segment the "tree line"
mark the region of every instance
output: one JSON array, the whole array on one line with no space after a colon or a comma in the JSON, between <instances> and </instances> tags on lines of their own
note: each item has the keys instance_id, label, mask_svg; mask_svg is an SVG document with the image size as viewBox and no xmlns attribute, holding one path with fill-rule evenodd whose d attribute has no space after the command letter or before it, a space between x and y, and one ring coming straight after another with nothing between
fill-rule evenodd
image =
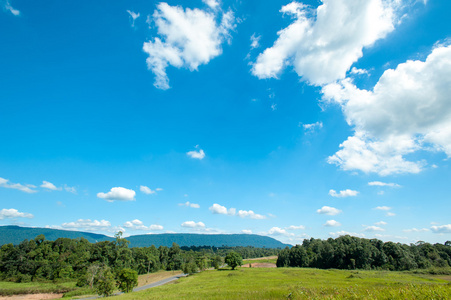
<instances>
[{"instance_id":1,"label":"tree line","mask_svg":"<svg viewBox=\"0 0 451 300\"><path fill-rule=\"evenodd\" d=\"M443 244L432 244L420 241L414 244L409 245L391 242L386 242L376 239L365 239L346 235L334 239L330 238L326 240L316 239L305 239L301 245L297 245L291 248L286 247L279 254L277 262L277 267L310 267L324 269L334 268L339 269L365 269L406 270L436 268L445 268L451 266L451 241L448 241Z\"/></svg>"},{"instance_id":2,"label":"tree line","mask_svg":"<svg viewBox=\"0 0 451 300\"><path fill-rule=\"evenodd\" d=\"M79 286L87 285L93 287L94 283L112 274L117 277L121 270L128 269L135 270L139 275L164 270L181 270L187 273L193 273L199 270L204 270L211 267L218 268L224 263L224 257L230 252L235 252L244 258L277 255L280 249L245 247L180 247L174 243L171 247L161 246L139 247L129 248L129 242L118 233L115 240L92 243L83 238L74 239L64 238L59 238L54 241L46 240L44 235L39 235L35 239L22 241L19 245L5 244L0 249L0 280L9 280L19 282L26 282L40 280L77 280Z\"/></svg>"}]
</instances>

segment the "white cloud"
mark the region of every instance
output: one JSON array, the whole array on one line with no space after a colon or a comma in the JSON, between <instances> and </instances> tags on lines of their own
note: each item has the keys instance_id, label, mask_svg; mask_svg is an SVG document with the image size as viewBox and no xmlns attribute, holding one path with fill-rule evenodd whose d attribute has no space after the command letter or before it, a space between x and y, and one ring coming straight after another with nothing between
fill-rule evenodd
<instances>
[{"instance_id":1,"label":"white cloud","mask_svg":"<svg viewBox=\"0 0 451 300\"><path fill-rule=\"evenodd\" d=\"M128 189L121 187L113 187L109 192L105 193L101 192L97 194L97 197L100 198L104 199L110 202L112 202L116 200L121 201L132 201L136 200L134 198L136 194L134 190Z\"/></svg>"},{"instance_id":2,"label":"white cloud","mask_svg":"<svg viewBox=\"0 0 451 300\"><path fill-rule=\"evenodd\" d=\"M380 206L373 208L376 210L388 211L392 209L392 207L384 206Z\"/></svg>"},{"instance_id":3,"label":"white cloud","mask_svg":"<svg viewBox=\"0 0 451 300\"><path fill-rule=\"evenodd\" d=\"M431 228L432 232L437 233L451 233L451 224L446 224L448 225L435 226L431 226Z\"/></svg>"},{"instance_id":4,"label":"white cloud","mask_svg":"<svg viewBox=\"0 0 451 300\"><path fill-rule=\"evenodd\" d=\"M291 225L291 226L284 228L287 230L304 230L305 228L305 226L304 225L294 226L296 225Z\"/></svg>"},{"instance_id":5,"label":"white cloud","mask_svg":"<svg viewBox=\"0 0 451 300\"><path fill-rule=\"evenodd\" d=\"M40 187L51 190L60 190L58 191L62 190L62 187L58 188L53 184L52 183L47 181L43 181L42 185L40 185Z\"/></svg>"},{"instance_id":6,"label":"white cloud","mask_svg":"<svg viewBox=\"0 0 451 300\"><path fill-rule=\"evenodd\" d=\"M205 153L201 148L199 151L195 151L195 150L187 152L186 154L190 157L194 159L198 159L201 160L205 157Z\"/></svg>"},{"instance_id":7,"label":"white cloud","mask_svg":"<svg viewBox=\"0 0 451 300\"><path fill-rule=\"evenodd\" d=\"M328 158L328 162L337 165L344 170L359 170L366 173L377 173L382 176L403 173L419 173L426 165L425 161L410 161L405 157L420 150L442 152L451 158L451 108L449 95L451 94L451 46L438 45L428 56L425 61L408 61L399 65L394 69L386 70L372 90L362 90L357 88L349 78L323 87L323 99L330 102L337 103L341 106L347 122L354 130L354 135L350 137L340 145L341 149Z\"/></svg>"},{"instance_id":8,"label":"white cloud","mask_svg":"<svg viewBox=\"0 0 451 300\"><path fill-rule=\"evenodd\" d=\"M329 235L333 237L336 237L348 235L358 237L365 237L365 235L361 233L356 233L344 231L341 231L337 232L330 232Z\"/></svg>"},{"instance_id":9,"label":"white cloud","mask_svg":"<svg viewBox=\"0 0 451 300\"><path fill-rule=\"evenodd\" d=\"M277 227L272 227L267 233L268 235L279 236L294 236L294 234L293 233L289 233L284 229Z\"/></svg>"},{"instance_id":10,"label":"white cloud","mask_svg":"<svg viewBox=\"0 0 451 300\"><path fill-rule=\"evenodd\" d=\"M29 213L20 212L17 210L12 208L10 209L4 209L0 210L0 220L7 219L26 218L31 218L35 217L33 215Z\"/></svg>"},{"instance_id":11,"label":"white cloud","mask_svg":"<svg viewBox=\"0 0 451 300\"><path fill-rule=\"evenodd\" d=\"M205 224L202 222L197 222L197 223L193 221L186 221L181 224L182 227L191 228L205 228Z\"/></svg>"},{"instance_id":12,"label":"white cloud","mask_svg":"<svg viewBox=\"0 0 451 300\"><path fill-rule=\"evenodd\" d=\"M252 230L243 229L242 231L241 229L241 233L246 234L252 234Z\"/></svg>"},{"instance_id":13,"label":"white cloud","mask_svg":"<svg viewBox=\"0 0 451 300\"><path fill-rule=\"evenodd\" d=\"M383 221L378 221L380 222L373 223L378 226L387 225L387 223Z\"/></svg>"},{"instance_id":14,"label":"white cloud","mask_svg":"<svg viewBox=\"0 0 451 300\"><path fill-rule=\"evenodd\" d=\"M128 229L133 230L143 230L147 231L162 230L164 229L163 226L159 225L155 225L145 226L142 221L141 221L137 219L134 220L125 222L123 226Z\"/></svg>"},{"instance_id":15,"label":"white cloud","mask_svg":"<svg viewBox=\"0 0 451 300\"><path fill-rule=\"evenodd\" d=\"M78 219L77 221L73 222L63 223L61 226L62 228L75 230L96 231L112 231L112 227L110 222L105 220L101 220L101 221L96 220L92 221L91 219Z\"/></svg>"},{"instance_id":16,"label":"white cloud","mask_svg":"<svg viewBox=\"0 0 451 300\"><path fill-rule=\"evenodd\" d=\"M388 212L387 211L386 216L391 217L397 216L396 215L396 214L392 212Z\"/></svg>"},{"instance_id":17,"label":"white cloud","mask_svg":"<svg viewBox=\"0 0 451 300\"><path fill-rule=\"evenodd\" d=\"M342 212L341 210L331 207L327 206L323 206L322 208L317 210L317 213L320 214L332 215L336 215Z\"/></svg>"},{"instance_id":18,"label":"white cloud","mask_svg":"<svg viewBox=\"0 0 451 300\"><path fill-rule=\"evenodd\" d=\"M378 232L384 231L386 230L382 228L377 226L365 226L367 227L363 230L369 232L373 232L380 231Z\"/></svg>"},{"instance_id":19,"label":"white cloud","mask_svg":"<svg viewBox=\"0 0 451 300\"><path fill-rule=\"evenodd\" d=\"M313 123L309 124L304 124L300 123L300 127L302 125L303 128L305 132L309 133L313 133L314 132L318 129L324 128L323 127L323 123L318 121L318 122Z\"/></svg>"},{"instance_id":20,"label":"white cloud","mask_svg":"<svg viewBox=\"0 0 451 300\"><path fill-rule=\"evenodd\" d=\"M219 1L213 0L202 0L202 2L203 2L207 5L212 9L217 9L219 6Z\"/></svg>"},{"instance_id":21,"label":"white cloud","mask_svg":"<svg viewBox=\"0 0 451 300\"><path fill-rule=\"evenodd\" d=\"M152 231L162 230L164 229L162 225L153 224L149 226L148 229Z\"/></svg>"},{"instance_id":22,"label":"white cloud","mask_svg":"<svg viewBox=\"0 0 451 300\"><path fill-rule=\"evenodd\" d=\"M3 8L11 13L15 16L19 16L20 15L20 11L16 9L14 9L11 5L9 0L5 0L3 4Z\"/></svg>"},{"instance_id":23,"label":"white cloud","mask_svg":"<svg viewBox=\"0 0 451 300\"><path fill-rule=\"evenodd\" d=\"M402 187L398 184L394 183L386 183L378 181L374 181L372 182L368 182L368 185L371 186L375 186L386 187L384 186L391 187Z\"/></svg>"},{"instance_id":24,"label":"white cloud","mask_svg":"<svg viewBox=\"0 0 451 300\"><path fill-rule=\"evenodd\" d=\"M363 69L357 69L356 67L352 67L352 68L350 72L351 74L360 75L369 75L369 72L367 70Z\"/></svg>"},{"instance_id":25,"label":"white cloud","mask_svg":"<svg viewBox=\"0 0 451 300\"><path fill-rule=\"evenodd\" d=\"M427 232L430 230L426 228L416 229L418 228L413 228L411 229L406 229L402 231L405 232L417 232L415 233L422 232Z\"/></svg>"},{"instance_id":26,"label":"white cloud","mask_svg":"<svg viewBox=\"0 0 451 300\"><path fill-rule=\"evenodd\" d=\"M292 65L299 76L310 83L316 85L326 84L345 77L352 64L362 57L362 48L371 46L378 40L383 38L394 29L394 24L396 16L394 5L395 1L369 0L323 0L321 5L315 10L301 3L293 2L282 7L281 12L294 18L293 23L278 32L278 38L272 47L265 50L258 57L252 69L252 73L259 78L277 78L286 66Z\"/></svg>"},{"instance_id":27,"label":"white cloud","mask_svg":"<svg viewBox=\"0 0 451 300\"><path fill-rule=\"evenodd\" d=\"M132 12L134 11L127 10L127 11L132 19L132 25L130 26L134 27L135 25L135 21L140 15L138 11L138 13Z\"/></svg>"},{"instance_id":28,"label":"white cloud","mask_svg":"<svg viewBox=\"0 0 451 300\"><path fill-rule=\"evenodd\" d=\"M8 179L5 179L0 177L0 187L1 187L20 190L20 191L28 193L35 193L38 191L31 189L34 188L36 187L33 185L23 185L19 183L10 183Z\"/></svg>"},{"instance_id":29,"label":"white cloud","mask_svg":"<svg viewBox=\"0 0 451 300\"><path fill-rule=\"evenodd\" d=\"M259 42L261 38L261 36L257 36L254 32L254 35L253 33L250 39L251 41L251 46L250 44L251 50L260 47Z\"/></svg>"},{"instance_id":30,"label":"white cloud","mask_svg":"<svg viewBox=\"0 0 451 300\"><path fill-rule=\"evenodd\" d=\"M141 184L140 189L140 191L145 194L154 194L158 191L162 191L164 189L158 188L157 188L154 190L153 190L146 186L142 186Z\"/></svg>"},{"instance_id":31,"label":"white cloud","mask_svg":"<svg viewBox=\"0 0 451 300\"><path fill-rule=\"evenodd\" d=\"M185 206L193 208L200 208L200 205L198 204L192 203L188 201L184 203L179 203L179 206Z\"/></svg>"},{"instance_id":32,"label":"white cloud","mask_svg":"<svg viewBox=\"0 0 451 300\"><path fill-rule=\"evenodd\" d=\"M357 196L359 192L354 190L350 190L350 189L343 190L338 193L334 190L332 188L329 192L329 195L333 197L337 197L339 198L346 197Z\"/></svg>"},{"instance_id":33,"label":"white cloud","mask_svg":"<svg viewBox=\"0 0 451 300\"><path fill-rule=\"evenodd\" d=\"M271 106L271 110L273 111L277 110L277 104L273 103Z\"/></svg>"},{"instance_id":34,"label":"white cloud","mask_svg":"<svg viewBox=\"0 0 451 300\"><path fill-rule=\"evenodd\" d=\"M225 41L230 41L230 31L234 29L234 24L235 20L232 10L225 13L220 10L208 11L197 9L188 9L184 10L181 6L171 6L166 3L159 3L153 14L153 19L157 27L159 37L156 37L152 40L144 43L143 48L144 52L148 53L147 64L149 69L155 74L156 78L154 86L160 89L169 89L169 80L165 70L169 65L179 68L187 68L192 71L197 70L199 65L206 64L215 57L219 56L222 52L221 44ZM206 0L207 5L213 8L217 6L218 2L213 0ZM220 24L216 20L222 13L222 18Z\"/></svg>"},{"instance_id":35,"label":"white cloud","mask_svg":"<svg viewBox=\"0 0 451 300\"><path fill-rule=\"evenodd\" d=\"M67 192L69 192L75 194L77 193L77 191L75 187L73 187L67 186L65 183L64 188Z\"/></svg>"},{"instance_id":36,"label":"white cloud","mask_svg":"<svg viewBox=\"0 0 451 300\"><path fill-rule=\"evenodd\" d=\"M247 211L243 210L239 210L237 214L239 217L243 218L248 217L252 219L264 219L268 218L266 216L254 213L255 212L251 210Z\"/></svg>"},{"instance_id":37,"label":"white cloud","mask_svg":"<svg viewBox=\"0 0 451 300\"><path fill-rule=\"evenodd\" d=\"M341 223L338 222L334 220L329 220L324 224L323 225L323 226L330 227L337 227L341 226Z\"/></svg>"},{"instance_id":38,"label":"white cloud","mask_svg":"<svg viewBox=\"0 0 451 300\"><path fill-rule=\"evenodd\" d=\"M227 209L226 207L215 203L209 209L213 214L217 214L232 215L232 216L236 214L236 209L234 208Z\"/></svg>"}]
</instances>

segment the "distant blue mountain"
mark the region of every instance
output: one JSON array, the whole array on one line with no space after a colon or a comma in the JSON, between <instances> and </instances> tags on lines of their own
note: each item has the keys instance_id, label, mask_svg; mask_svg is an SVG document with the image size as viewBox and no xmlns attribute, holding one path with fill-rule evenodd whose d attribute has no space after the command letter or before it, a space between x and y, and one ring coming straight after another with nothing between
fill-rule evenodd
<instances>
[{"instance_id":1,"label":"distant blue mountain","mask_svg":"<svg viewBox=\"0 0 451 300\"><path fill-rule=\"evenodd\" d=\"M169 233L165 234L158 234L136 235L125 238L130 241L130 247L147 247L153 245L157 247L162 246L170 247L174 242L181 246L213 246L217 247L226 246L232 247L237 246L251 246L259 248L283 248L290 245L284 244L270 237L250 234L197 234L175 233ZM45 228L34 228L14 226L9 225L7 226L0 226L0 245L11 243L18 244L26 239L30 240L41 234L45 236L46 240L55 240L59 238L69 238L73 239L80 238L84 238L93 243L104 241L112 241L115 239L105 235L86 232L64 230Z\"/></svg>"}]
</instances>

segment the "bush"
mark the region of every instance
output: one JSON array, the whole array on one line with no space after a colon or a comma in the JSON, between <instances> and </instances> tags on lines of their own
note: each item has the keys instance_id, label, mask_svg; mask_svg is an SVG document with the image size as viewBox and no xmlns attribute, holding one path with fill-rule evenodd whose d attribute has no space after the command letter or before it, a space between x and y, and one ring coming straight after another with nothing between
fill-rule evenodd
<instances>
[{"instance_id":1,"label":"bush","mask_svg":"<svg viewBox=\"0 0 451 300\"><path fill-rule=\"evenodd\" d=\"M134 270L127 268L120 270L118 274L118 286L121 291L125 293L127 293L132 292L133 288L138 285L138 273Z\"/></svg>"}]
</instances>

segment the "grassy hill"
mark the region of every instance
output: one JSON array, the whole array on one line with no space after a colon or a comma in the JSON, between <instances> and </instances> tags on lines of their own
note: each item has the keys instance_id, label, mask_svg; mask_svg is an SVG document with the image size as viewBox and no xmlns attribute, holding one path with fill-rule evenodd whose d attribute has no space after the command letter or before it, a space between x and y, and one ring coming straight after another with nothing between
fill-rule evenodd
<instances>
[{"instance_id":1,"label":"grassy hill","mask_svg":"<svg viewBox=\"0 0 451 300\"><path fill-rule=\"evenodd\" d=\"M171 246L174 241L180 246L214 246L218 247L225 246L251 246L260 248L264 247L269 248L283 248L287 245L280 242L272 238L264 236L243 234L195 234L173 233L169 234L136 235L125 238L130 241L130 247L145 247L153 245L157 247L162 246ZM11 243L18 244L26 239L30 240L43 233L47 240L55 240L62 237L74 239L82 237L93 243L103 241L111 241L115 239L105 235L86 232L64 230L44 228L33 228L14 226L0 226L0 245Z\"/></svg>"}]
</instances>

